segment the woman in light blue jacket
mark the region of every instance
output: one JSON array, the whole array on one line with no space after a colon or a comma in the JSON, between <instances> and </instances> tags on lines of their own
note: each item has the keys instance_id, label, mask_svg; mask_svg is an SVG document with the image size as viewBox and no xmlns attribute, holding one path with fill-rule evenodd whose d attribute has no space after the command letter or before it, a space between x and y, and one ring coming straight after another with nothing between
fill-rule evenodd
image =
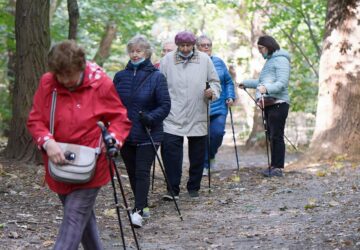
<instances>
[{"instance_id":1,"label":"woman in light blue jacket","mask_svg":"<svg viewBox=\"0 0 360 250\"><path fill-rule=\"evenodd\" d=\"M261 106L263 96L265 101L265 106L264 110L267 127L267 130L270 141L271 157L271 163L270 172L267 168L263 173L266 177L275 176L283 176L282 171L284 167L285 153L284 132L286 119L288 115L289 106L290 102L288 92L288 87L290 72L290 56L287 51L280 49L279 45L273 37L265 35L260 37L257 44L259 51L266 60L266 62L260 74L259 79L244 80L239 86L241 88L256 88L256 99Z\"/></svg>"}]
</instances>

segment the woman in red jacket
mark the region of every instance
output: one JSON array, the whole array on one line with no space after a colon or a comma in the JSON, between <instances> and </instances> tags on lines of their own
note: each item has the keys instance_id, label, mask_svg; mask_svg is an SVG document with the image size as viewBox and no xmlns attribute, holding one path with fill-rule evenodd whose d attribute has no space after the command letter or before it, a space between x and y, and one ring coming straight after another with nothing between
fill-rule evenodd
<instances>
[{"instance_id":1,"label":"woman in red jacket","mask_svg":"<svg viewBox=\"0 0 360 250\"><path fill-rule=\"evenodd\" d=\"M73 41L64 41L54 46L49 53L48 64L50 71L42 76L39 86L35 94L32 107L27 124L29 130L38 146L42 150L46 173L45 178L50 189L57 193L64 207L64 215L54 249L77 249L81 241L84 249L103 249L99 236L94 211L95 199L101 187L111 181L108 166L104 151L99 156L93 178L89 182L82 184L72 184L56 181L49 175L48 166L48 160L58 164L65 164L66 160L62 151L57 142L63 142L77 144L95 148L99 143L101 131L97 124L98 120L110 125L108 130L120 146L124 143L132 124L127 117L127 111L119 99L111 80L96 63L85 62L85 51ZM57 91L57 99L54 123L54 133L50 134L50 113L53 91Z\"/></svg>"}]
</instances>

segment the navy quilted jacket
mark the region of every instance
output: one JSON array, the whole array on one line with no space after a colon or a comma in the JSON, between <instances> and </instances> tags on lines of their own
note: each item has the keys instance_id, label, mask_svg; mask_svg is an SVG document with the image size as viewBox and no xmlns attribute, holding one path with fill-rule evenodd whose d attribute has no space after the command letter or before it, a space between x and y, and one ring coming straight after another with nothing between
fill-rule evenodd
<instances>
[{"instance_id":1,"label":"navy quilted jacket","mask_svg":"<svg viewBox=\"0 0 360 250\"><path fill-rule=\"evenodd\" d=\"M127 109L128 113L128 117L132 122L132 127L126 142L134 144L149 143L150 141L143 126L140 122L139 111L142 111L149 115L152 121L151 134L154 142L161 142L163 138L163 121L169 113L171 104L166 78L164 76L159 70L155 68L149 59L147 59L136 68L129 62L124 70L117 72L113 80L117 91L122 102Z\"/></svg>"}]
</instances>

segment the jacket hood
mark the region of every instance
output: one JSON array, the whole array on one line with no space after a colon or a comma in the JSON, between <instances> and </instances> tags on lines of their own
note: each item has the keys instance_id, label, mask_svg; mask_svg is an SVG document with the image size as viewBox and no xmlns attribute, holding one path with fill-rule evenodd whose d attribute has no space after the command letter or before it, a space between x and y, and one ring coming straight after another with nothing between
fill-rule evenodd
<instances>
[{"instance_id":1,"label":"jacket hood","mask_svg":"<svg viewBox=\"0 0 360 250\"><path fill-rule=\"evenodd\" d=\"M101 83L100 79L108 78L108 77L102 68L98 65L96 63L87 61L86 66L83 72L83 81L81 85L77 88L75 89L77 90L89 87L89 86L92 87L97 88ZM66 89L67 90L65 87L58 83L55 76L52 72L49 72L44 75L45 77L49 77L54 79L53 83L57 89L61 91Z\"/></svg>"},{"instance_id":2,"label":"jacket hood","mask_svg":"<svg viewBox=\"0 0 360 250\"><path fill-rule=\"evenodd\" d=\"M86 67L84 71L84 77L83 86L96 85L97 85L99 79L102 78L107 77L106 73L104 71L100 66L93 62L87 62Z\"/></svg>"},{"instance_id":3,"label":"jacket hood","mask_svg":"<svg viewBox=\"0 0 360 250\"><path fill-rule=\"evenodd\" d=\"M281 56L287 58L290 63L291 58L290 55L286 50L281 49L276 51L275 51L270 58L281 57Z\"/></svg>"},{"instance_id":4,"label":"jacket hood","mask_svg":"<svg viewBox=\"0 0 360 250\"><path fill-rule=\"evenodd\" d=\"M148 72L159 70L157 69L156 69L152 63L151 64L150 58L146 59L146 60L136 67L137 70L150 71ZM129 61L126 67L126 70L129 70L134 71L135 69L134 65L132 64L130 60Z\"/></svg>"}]
</instances>

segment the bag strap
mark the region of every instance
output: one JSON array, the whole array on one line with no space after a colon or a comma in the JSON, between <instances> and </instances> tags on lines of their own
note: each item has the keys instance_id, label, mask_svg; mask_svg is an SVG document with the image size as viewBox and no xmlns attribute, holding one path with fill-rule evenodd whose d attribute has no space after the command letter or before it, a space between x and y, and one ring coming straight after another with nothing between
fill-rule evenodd
<instances>
[{"instance_id":1,"label":"bag strap","mask_svg":"<svg viewBox=\"0 0 360 250\"><path fill-rule=\"evenodd\" d=\"M50 132L53 136L54 134L54 119L56 107L57 94L57 90L55 89L54 88L52 95L52 100L50 114Z\"/></svg>"},{"instance_id":2,"label":"bag strap","mask_svg":"<svg viewBox=\"0 0 360 250\"><path fill-rule=\"evenodd\" d=\"M55 113L56 107L57 95L57 91L55 88L52 93L52 100L50 114L50 132L53 136L54 134L54 125ZM99 143L97 147L95 148L96 150L96 155L99 155L101 152L102 134L100 134Z\"/></svg>"}]
</instances>

